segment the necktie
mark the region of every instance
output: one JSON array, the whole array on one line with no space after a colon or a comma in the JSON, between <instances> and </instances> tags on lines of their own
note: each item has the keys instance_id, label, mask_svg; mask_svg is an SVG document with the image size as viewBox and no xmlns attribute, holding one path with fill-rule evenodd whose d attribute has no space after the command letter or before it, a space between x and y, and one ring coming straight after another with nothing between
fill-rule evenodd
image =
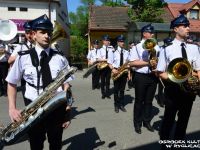
<instances>
[{"instance_id":1,"label":"necktie","mask_svg":"<svg viewBox=\"0 0 200 150\"><path fill-rule=\"evenodd\" d=\"M108 58L108 54L107 47L106 48L106 60Z\"/></svg>"},{"instance_id":2,"label":"necktie","mask_svg":"<svg viewBox=\"0 0 200 150\"><path fill-rule=\"evenodd\" d=\"M40 55L41 55L40 63L41 69L42 79L43 85L43 89L45 89L45 87L46 87L51 83L52 79L52 78L49 65L48 63L49 63L50 58L44 50L43 50Z\"/></svg>"},{"instance_id":3,"label":"necktie","mask_svg":"<svg viewBox=\"0 0 200 150\"><path fill-rule=\"evenodd\" d=\"M183 43L181 43L181 45L182 49L181 47L182 53L182 57L187 59L187 55L185 47L185 44Z\"/></svg>"},{"instance_id":4,"label":"necktie","mask_svg":"<svg viewBox=\"0 0 200 150\"><path fill-rule=\"evenodd\" d=\"M123 49L121 49L120 58L120 66L124 65L123 64Z\"/></svg>"}]
</instances>

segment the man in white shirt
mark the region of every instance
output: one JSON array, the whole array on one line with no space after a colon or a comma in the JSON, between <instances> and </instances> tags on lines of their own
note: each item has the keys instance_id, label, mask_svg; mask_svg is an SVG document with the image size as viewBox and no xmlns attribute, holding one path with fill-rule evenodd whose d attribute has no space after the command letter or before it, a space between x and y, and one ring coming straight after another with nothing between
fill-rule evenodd
<instances>
[{"instance_id":1,"label":"man in white shirt","mask_svg":"<svg viewBox=\"0 0 200 150\"><path fill-rule=\"evenodd\" d=\"M169 75L168 70L169 65L172 60L179 58L183 58L188 60L191 65L192 69L196 70L198 79L200 79L200 56L197 45L185 43L189 34L190 28L189 26L190 24L188 19L184 15L180 15L180 16L171 21L171 28L175 33L175 38L172 42L172 44L168 46L163 50L161 51L157 67L157 70L161 79L163 80L165 87L164 93L165 99L165 109L161 127L160 132L160 140L171 140L171 134L173 130L172 140L184 140L189 119L193 103L195 99L196 95L192 92L186 91L181 88L180 84L173 82ZM177 113L177 118L175 130L173 128L175 121L176 115ZM163 143L162 149L168 149ZM180 70L180 72L184 69Z\"/></svg>"},{"instance_id":2,"label":"man in white shirt","mask_svg":"<svg viewBox=\"0 0 200 150\"><path fill-rule=\"evenodd\" d=\"M46 87L56 78L58 74L66 64L70 69L68 62L66 58L60 55L57 51L50 48L50 41L53 29L53 25L47 16L44 15L32 20L32 25L33 35L36 42L35 48L28 51L22 51L16 59L6 79L8 83L8 93L9 111L9 115L12 121L20 121L22 116L21 117L21 112L16 106L16 96L17 92L16 87L22 76L26 82L25 100L27 105L34 101L44 89ZM28 132L31 150L43 150L44 142L47 134L49 145L49 150L61 150L62 144L62 137L63 129L63 125L65 118L66 104L60 106L54 110L47 116L34 126ZM57 92L64 90L65 92L69 87L68 81L72 80L71 76L63 85L63 86L58 88Z\"/></svg>"},{"instance_id":3,"label":"man in white shirt","mask_svg":"<svg viewBox=\"0 0 200 150\"><path fill-rule=\"evenodd\" d=\"M108 59L109 64L111 64L112 68L112 74L114 74L114 75L119 73L118 70L123 65L129 61L129 53L128 51L124 49L125 43L125 37L123 35L119 35L117 38L117 47L115 51L113 53L113 59ZM119 111L119 109L124 112L126 112L126 110L124 106L125 102L124 96L124 92L127 80L128 72L127 73L123 73L120 77L115 80L114 81L114 108L116 113L120 112Z\"/></svg>"},{"instance_id":4,"label":"man in white shirt","mask_svg":"<svg viewBox=\"0 0 200 150\"><path fill-rule=\"evenodd\" d=\"M88 64L89 66L94 64L95 62L96 64L97 59L97 55L99 48L98 50L99 42L98 40L94 40L93 43L93 48L89 51L87 56L88 62ZM92 87L93 91L95 89L99 89L100 87L100 82L99 84L100 77L100 73L98 69L96 67L96 69L92 74Z\"/></svg>"},{"instance_id":5,"label":"man in white shirt","mask_svg":"<svg viewBox=\"0 0 200 150\"><path fill-rule=\"evenodd\" d=\"M156 90L158 78L156 76L154 72L155 71L151 69L152 67L150 56L151 53L146 49L144 49L144 42L148 39L152 38L154 35L154 27L150 24L148 24L141 29L142 35L142 41L134 47L133 48L130 54L130 56L131 66L135 67L135 74L134 78L135 86L135 93L134 116L134 125L136 133L140 134L142 133L141 128L143 122L143 126L147 128L149 131L154 132L154 129L150 122L152 118L152 102L154 98ZM157 53L160 50L157 44L154 48ZM155 65L155 62L152 64Z\"/></svg>"}]
</instances>

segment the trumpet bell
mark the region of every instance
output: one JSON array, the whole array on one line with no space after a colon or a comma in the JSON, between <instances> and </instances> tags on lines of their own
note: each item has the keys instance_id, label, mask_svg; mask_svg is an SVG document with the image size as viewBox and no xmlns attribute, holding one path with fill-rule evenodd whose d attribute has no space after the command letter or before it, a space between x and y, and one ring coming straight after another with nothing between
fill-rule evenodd
<instances>
[{"instance_id":1,"label":"trumpet bell","mask_svg":"<svg viewBox=\"0 0 200 150\"><path fill-rule=\"evenodd\" d=\"M13 21L9 20L0 20L0 40L5 41L9 41L15 37L17 33L17 27L15 23Z\"/></svg>"},{"instance_id":2,"label":"trumpet bell","mask_svg":"<svg viewBox=\"0 0 200 150\"><path fill-rule=\"evenodd\" d=\"M184 58L177 58L173 60L169 63L169 64L167 72L168 72L168 76L170 80L176 83L181 83L186 81L190 76L192 72L192 68L188 60Z\"/></svg>"},{"instance_id":3,"label":"trumpet bell","mask_svg":"<svg viewBox=\"0 0 200 150\"><path fill-rule=\"evenodd\" d=\"M152 38L148 38L150 39L146 39L142 46L144 50L145 49L146 50L151 50L155 48L153 47L155 47L157 42L156 39Z\"/></svg>"}]
</instances>

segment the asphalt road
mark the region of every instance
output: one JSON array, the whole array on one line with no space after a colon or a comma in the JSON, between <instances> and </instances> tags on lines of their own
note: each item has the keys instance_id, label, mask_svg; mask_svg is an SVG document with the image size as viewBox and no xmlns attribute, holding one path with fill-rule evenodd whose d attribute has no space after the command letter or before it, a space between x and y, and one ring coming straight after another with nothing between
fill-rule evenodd
<instances>
[{"instance_id":1,"label":"asphalt road","mask_svg":"<svg viewBox=\"0 0 200 150\"><path fill-rule=\"evenodd\" d=\"M123 149L148 150L155 150L160 149L158 132L161 121L163 114L164 109L158 106L154 98L153 105L153 116L152 123L155 129L155 132L149 132L146 128L142 128L142 135L135 133L133 126L133 115L134 93L134 89L130 89L126 88L125 94L126 102L126 106L127 112L120 111L118 114L114 112L113 95L112 95L111 99L106 99L102 100L101 97L100 90L91 90L91 77L84 79L82 77L83 71L79 71L75 74L76 78L72 83L72 88L75 99L72 110L72 119L71 124L68 129L65 129L63 135L63 150L119 150ZM187 132L187 139L200 140L200 100L198 97L194 103L188 127ZM7 97L0 97L0 122L5 125L9 123ZM19 142L13 145L7 146L4 147L4 150L29 150L29 144L26 137ZM19 90L17 104L19 108L24 108L22 96ZM48 143L46 139L44 149L48 150ZM111 82L111 88L113 87L112 80Z\"/></svg>"}]
</instances>

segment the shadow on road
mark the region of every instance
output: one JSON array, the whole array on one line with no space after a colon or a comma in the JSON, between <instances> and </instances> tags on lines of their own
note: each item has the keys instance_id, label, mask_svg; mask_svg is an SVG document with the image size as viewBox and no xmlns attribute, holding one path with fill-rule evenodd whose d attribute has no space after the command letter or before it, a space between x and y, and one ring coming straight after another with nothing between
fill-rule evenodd
<instances>
[{"instance_id":1,"label":"shadow on road","mask_svg":"<svg viewBox=\"0 0 200 150\"><path fill-rule=\"evenodd\" d=\"M85 113L91 112L95 112L95 109L94 109L90 107L87 108L83 110L79 111L76 109L79 107L72 107L71 118L73 118L78 115Z\"/></svg>"},{"instance_id":2,"label":"shadow on road","mask_svg":"<svg viewBox=\"0 0 200 150\"><path fill-rule=\"evenodd\" d=\"M105 144L105 141L101 141L101 140L97 132L95 127L91 128L86 128L84 133L81 133L70 138L63 141L62 144L63 145L65 145L70 144L66 150L93 150L93 149Z\"/></svg>"}]
</instances>

